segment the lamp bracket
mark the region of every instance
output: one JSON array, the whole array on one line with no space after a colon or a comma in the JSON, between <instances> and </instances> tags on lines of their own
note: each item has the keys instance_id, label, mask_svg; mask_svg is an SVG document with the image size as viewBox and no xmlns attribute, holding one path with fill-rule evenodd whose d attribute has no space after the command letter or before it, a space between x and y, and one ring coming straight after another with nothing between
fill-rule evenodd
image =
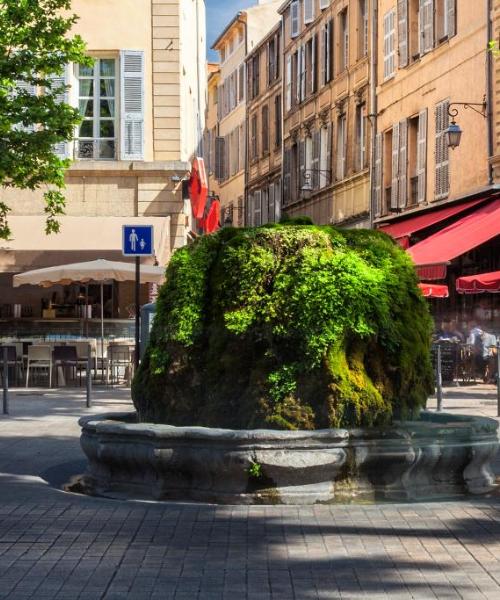
<instances>
[{"instance_id":1,"label":"lamp bracket","mask_svg":"<svg viewBox=\"0 0 500 600\"><path fill-rule=\"evenodd\" d=\"M460 106L466 109L471 109L485 118L487 118L487 105L486 96L485 96L482 103L456 102L450 103L448 107L448 115L454 119L459 113L458 109L451 107Z\"/></svg>"}]
</instances>

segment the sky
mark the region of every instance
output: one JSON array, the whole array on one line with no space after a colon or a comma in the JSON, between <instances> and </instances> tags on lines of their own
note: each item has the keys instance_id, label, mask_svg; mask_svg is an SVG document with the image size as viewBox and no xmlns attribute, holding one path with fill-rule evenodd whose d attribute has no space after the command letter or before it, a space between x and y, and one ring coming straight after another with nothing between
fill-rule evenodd
<instances>
[{"instance_id":1,"label":"sky","mask_svg":"<svg viewBox=\"0 0 500 600\"><path fill-rule=\"evenodd\" d=\"M257 2L254 0L206 0L207 36L207 56L209 60L215 60L217 57L216 53L209 51L210 47L214 41L238 11Z\"/></svg>"}]
</instances>

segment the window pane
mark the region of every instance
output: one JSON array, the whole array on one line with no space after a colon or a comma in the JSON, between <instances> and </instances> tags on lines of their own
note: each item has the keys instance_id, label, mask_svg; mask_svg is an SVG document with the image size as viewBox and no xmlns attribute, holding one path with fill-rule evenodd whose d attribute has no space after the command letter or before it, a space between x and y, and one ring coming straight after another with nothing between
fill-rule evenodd
<instances>
[{"instance_id":1,"label":"window pane","mask_svg":"<svg viewBox=\"0 0 500 600\"><path fill-rule=\"evenodd\" d=\"M77 154L78 158L89 159L93 159L94 145L93 141L78 141L78 147Z\"/></svg>"},{"instance_id":2,"label":"window pane","mask_svg":"<svg viewBox=\"0 0 500 600\"><path fill-rule=\"evenodd\" d=\"M114 121L110 120L104 120L100 121L100 137L106 138L107 137L114 137Z\"/></svg>"},{"instance_id":3,"label":"window pane","mask_svg":"<svg viewBox=\"0 0 500 600\"><path fill-rule=\"evenodd\" d=\"M99 140L99 158L110 159L115 158L115 142L112 140Z\"/></svg>"},{"instance_id":4,"label":"window pane","mask_svg":"<svg viewBox=\"0 0 500 600\"><path fill-rule=\"evenodd\" d=\"M115 80L113 79L101 79L100 82L100 95L103 97L114 97L115 93Z\"/></svg>"},{"instance_id":5,"label":"window pane","mask_svg":"<svg viewBox=\"0 0 500 600\"><path fill-rule=\"evenodd\" d=\"M103 117L114 117L115 115L115 101L113 100L101 100L100 105L100 116Z\"/></svg>"},{"instance_id":6,"label":"window pane","mask_svg":"<svg viewBox=\"0 0 500 600\"><path fill-rule=\"evenodd\" d=\"M85 120L81 123L80 128L79 137L93 137L93 120L89 119L90 120Z\"/></svg>"},{"instance_id":7,"label":"window pane","mask_svg":"<svg viewBox=\"0 0 500 600\"><path fill-rule=\"evenodd\" d=\"M94 73L94 66L87 66L79 65L79 75L83 77L92 77Z\"/></svg>"},{"instance_id":8,"label":"window pane","mask_svg":"<svg viewBox=\"0 0 500 600\"><path fill-rule=\"evenodd\" d=\"M94 87L93 84L93 80L89 79L83 79L79 80L79 96L93 96L94 92L93 91Z\"/></svg>"},{"instance_id":9,"label":"window pane","mask_svg":"<svg viewBox=\"0 0 500 600\"><path fill-rule=\"evenodd\" d=\"M115 74L115 60L113 59L101 59L100 62L100 75L103 76L114 76Z\"/></svg>"},{"instance_id":10,"label":"window pane","mask_svg":"<svg viewBox=\"0 0 500 600\"><path fill-rule=\"evenodd\" d=\"M94 115L94 104L93 100L80 99L79 102L79 110L81 115L85 117L93 117Z\"/></svg>"}]
</instances>

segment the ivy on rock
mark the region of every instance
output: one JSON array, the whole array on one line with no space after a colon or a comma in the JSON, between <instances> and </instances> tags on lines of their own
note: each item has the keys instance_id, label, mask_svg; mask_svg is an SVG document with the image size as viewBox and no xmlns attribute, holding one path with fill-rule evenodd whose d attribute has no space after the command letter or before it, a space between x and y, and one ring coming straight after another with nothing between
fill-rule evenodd
<instances>
[{"instance_id":1,"label":"ivy on rock","mask_svg":"<svg viewBox=\"0 0 500 600\"><path fill-rule=\"evenodd\" d=\"M351 231L294 222L251 229L225 229L175 253L168 268L166 282L160 294L150 345L133 383L133 398L141 421L161 423L244 429L256 428L305 429L388 425L394 418L403 419L417 415L433 388L429 349L432 324L427 305L418 288L414 268L409 257L386 234L370 231Z\"/></svg>"}]
</instances>

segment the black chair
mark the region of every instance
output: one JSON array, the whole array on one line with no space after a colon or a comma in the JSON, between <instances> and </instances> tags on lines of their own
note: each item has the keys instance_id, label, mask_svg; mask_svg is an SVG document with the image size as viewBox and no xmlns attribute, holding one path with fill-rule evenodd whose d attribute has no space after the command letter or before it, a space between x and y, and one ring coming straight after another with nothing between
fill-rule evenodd
<instances>
[{"instance_id":1,"label":"black chair","mask_svg":"<svg viewBox=\"0 0 500 600\"><path fill-rule=\"evenodd\" d=\"M74 379L76 380L76 374L78 371L78 367L80 363L78 357L76 346L55 346L53 354L54 367L56 368L56 378L58 382L58 371L57 367L68 368L72 368L75 375ZM79 382L81 386L81 370L80 372Z\"/></svg>"},{"instance_id":2,"label":"black chair","mask_svg":"<svg viewBox=\"0 0 500 600\"><path fill-rule=\"evenodd\" d=\"M15 346L4 345L6 346L0 346L0 375L3 383L3 375L4 353L4 348L8 349L7 350L7 364L9 369L14 371L14 377L15 385L19 384L18 383L18 374L20 373L22 378L22 370L23 366L22 357L17 357L17 350ZM10 373L9 378L10 380Z\"/></svg>"}]
</instances>

